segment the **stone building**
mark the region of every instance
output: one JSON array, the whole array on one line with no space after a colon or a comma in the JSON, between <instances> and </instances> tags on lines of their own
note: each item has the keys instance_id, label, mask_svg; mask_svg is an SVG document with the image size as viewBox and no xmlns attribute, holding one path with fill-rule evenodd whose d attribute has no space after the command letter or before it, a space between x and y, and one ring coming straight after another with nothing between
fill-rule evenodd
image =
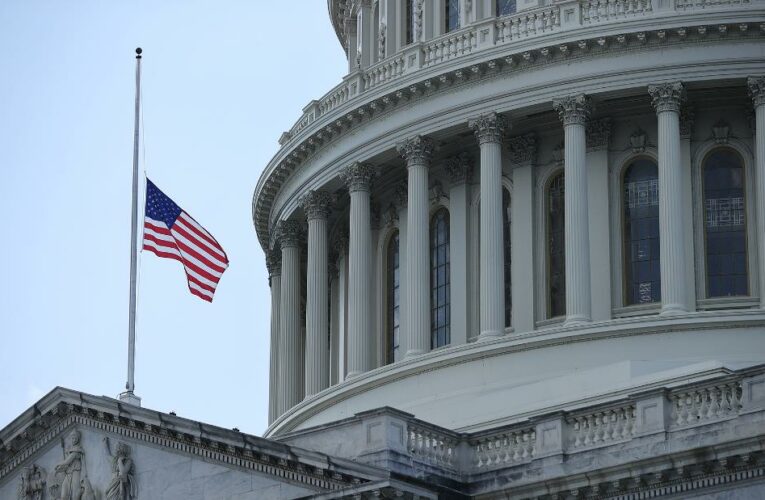
<instances>
[{"instance_id":1,"label":"stone building","mask_svg":"<svg viewBox=\"0 0 765 500\"><path fill-rule=\"evenodd\" d=\"M348 73L334 89L306 106L259 180L253 197L253 222L267 258L272 296L269 428L261 438L58 388L0 433L0 498L55 498L76 482L99 498L251 498L765 498L765 0L327 0L331 21L348 58Z\"/></svg>"}]
</instances>

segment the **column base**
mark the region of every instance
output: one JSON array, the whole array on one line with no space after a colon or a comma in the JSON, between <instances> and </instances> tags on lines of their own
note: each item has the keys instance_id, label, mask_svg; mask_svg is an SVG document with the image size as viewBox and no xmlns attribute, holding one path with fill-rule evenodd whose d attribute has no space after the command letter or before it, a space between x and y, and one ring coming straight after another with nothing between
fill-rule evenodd
<instances>
[{"instance_id":1,"label":"column base","mask_svg":"<svg viewBox=\"0 0 765 500\"><path fill-rule=\"evenodd\" d=\"M687 308L681 304L667 304L663 305L661 310L660 315L665 316L678 315L687 314L688 312Z\"/></svg>"},{"instance_id":2,"label":"column base","mask_svg":"<svg viewBox=\"0 0 765 500\"><path fill-rule=\"evenodd\" d=\"M505 334L504 330L488 330L480 333L479 337L477 338L477 342L481 342L496 339L501 337Z\"/></svg>"},{"instance_id":3,"label":"column base","mask_svg":"<svg viewBox=\"0 0 765 500\"><path fill-rule=\"evenodd\" d=\"M590 323L592 322L591 318L587 316L581 315L574 316L567 316L563 324L563 327L580 325Z\"/></svg>"},{"instance_id":4,"label":"column base","mask_svg":"<svg viewBox=\"0 0 765 500\"><path fill-rule=\"evenodd\" d=\"M404 356L404 360L405 360L420 356L428 352L429 351L421 350L408 350Z\"/></svg>"}]
</instances>

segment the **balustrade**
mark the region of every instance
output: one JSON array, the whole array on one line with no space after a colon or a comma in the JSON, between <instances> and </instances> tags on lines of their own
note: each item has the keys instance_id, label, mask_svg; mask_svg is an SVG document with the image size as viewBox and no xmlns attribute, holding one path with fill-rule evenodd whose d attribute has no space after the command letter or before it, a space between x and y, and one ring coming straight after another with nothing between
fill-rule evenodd
<instances>
[{"instance_id":1,"label":"balustrade","mask_svg":"<svg viewBox=\"0 0 765 500\"><path fill-rule=\"evenodd\" d=\"M740 380L671 393L670 398L672 402L672 422L674 426L687 426L712 420L721 419L737 415L741 407L742 389Z\"/></svg>"},{"instance_id":2,"label":"balustrade","mask_svg":"<svg viewBox=\"0 0 765 500\"><path fill-rule=\"evenodd\" d=\"M581 9L582 23L595 23L628 17L648 14L653 11L651 0L584 0L580 3Z\"/></svg>"},{"instance_id":3,"label":"balustrade","mask_svg":"<svg viewBox=\"0 0 765 500\"><path fill-rule=\"evenodd\" d=\"M534 11L520 15L506 16L498 19L495 25L497 34L497 43L503 43L523 39L536 35L550 32L560 27L560 8L557 6Z\"/></svg>"},{"instance_id":4,"label":"balustrade","mask_svg":"<svg viewBox=\"0 0 765 500\"><path fill-rule=\"evenodd\" d=\"M405 62L403 57L398 56L383 61L368 69L362 77L364 90L368 90L373 88L390 80L397 78L403 74L405 67Z\"/></svg>"},{"instance_id":5,"label":"balustrade","mask_svg":"<svg viewBox=\"0 0 765 500\"><path fill-rule=\"evenodd\" d=\"M458 436L427 428L427 427L410 424L408 427L408 450L411 455L418 458L424 462L432 465L452 469L457 469L457 450L460 440Z\"/></svg>"},{"instance_id":6,"label":"balustrade","mask_svg":"<svg viewBox=\"0 0 765 500\"><path fill-rule=\"evenodd\" d=\"M570 430L569 437L569 447L575 449L605 445L618 441L629 439L635 433L636 412L635 405L630 404L625 406L606 409L592 413L570 417L567 422Z\"/></svg>"},{"instance_id":7,"label":"balustrade","mask_svg":"<svg viewBox=\"0 0 765 500\"><path fill-rule=\"evenodd\" d=\"M475 439L470 442L470 449L473 456L471 462L475 469L480 472L493 468L504 467L528 461L534 458L536 450L536 434L534 428L527 428L515 430L508 430Z\"/></svg>"},{"instance_id":8,"label":"balustrade","mask_svg":"<svg viewBox=\"0 0 765 500\"><path fill-rule=\"evenodd\" d=\"M439 38L425 45L423 49L425 61L425 66L429 66L443 62L472 52L477 46L477 37L475 28L472 27L446 37Z\"/></svg>"},{"instance_id":9,"label":"balustrade","mask_svg":"<svg viewBox=\"0 0 765 500\"><path fill-rule=\"evenodd\" d=\"M752 0L675 0L675 6L677 10L681 10L697 8L724 7L731 5L743 5L750 4Z\"/></svg>"}]
</instances>

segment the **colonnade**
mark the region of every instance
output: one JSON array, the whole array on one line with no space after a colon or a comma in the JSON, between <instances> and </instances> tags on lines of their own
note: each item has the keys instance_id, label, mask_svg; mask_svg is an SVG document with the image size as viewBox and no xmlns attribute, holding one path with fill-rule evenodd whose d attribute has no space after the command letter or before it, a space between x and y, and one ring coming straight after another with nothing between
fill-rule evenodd
<instances>
[{"instance_id":1,"label":"colonnade","mask_svg":"<svg viewBox=\"0 0 765 500\"><path fill-rule=\"evenodd\" d=\"M337 296L337 284L329 288L327 221L333 198L324 191L310 191L300 200L307 220L306 325L301 325L301 291L299 248L305 236L303 224L293 219L278 223L275 250L268 256L272 301L271 335L270 422L307 397L317 394L333 383L343 380L343 373L331 372L330 366L337 367L338 359L329 360L328 331L339 331L339 319L329 317L328 295ZM685 238L682 193L680 110L686 94L682 82L654 84L647 88L658 120L659 213L662 315L682 314L689 310L687 287L689 277L685 259ZM565 275L566 325L591 322L592 308L586 128L592 107L591 98L581 94L555 99L551 104L558 113L564 127L565 215ZM406 225L402 304L405 316L402 339L406 359L430 351L429 171L435 145L430 138L417 135L398 144L396 149L405 162L408 180L402 214ZM503 138L510 125L503 116L492 112L470 119L468 125L474 132L480 149L480 284L479 341L504 336L504 305L502 185ZM354 163L342 169L341 176L350 194L348 262L347 372L344 379L353 378L374 368L371 284L372 280L372 241L370 189L376 169L365 163ZM760 267L765 266L765 158L765 76L747 80L756 112L756 164L757 232ZM761 305L765 309L765 273L759 272ZM466 169L462 165L458 172L464 182Z\"/></svg>"}]
</instances>

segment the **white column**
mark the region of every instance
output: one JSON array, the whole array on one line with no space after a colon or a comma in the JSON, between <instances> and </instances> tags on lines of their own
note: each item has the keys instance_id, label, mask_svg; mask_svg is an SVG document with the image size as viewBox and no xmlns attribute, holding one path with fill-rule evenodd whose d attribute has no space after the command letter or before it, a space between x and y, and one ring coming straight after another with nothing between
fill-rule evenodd
<instances>
[{"instance_id":1,"label":"white column","mask_svg":"<svg viewBox=\"0 0 765 500\"><path fill-rule=\"evenodd\" d=\"M360 67L363 69L368 67L374 59L374 54L377 50L376 40L374 35L375 29L375 24L379 21L372 18L371 0L362 0L359 5L359 10L357 16L357 53Z\"/></svg>"},{"instance_id":2,"label":"white column","mask_svg":"<svg viewBox=\"0 0 765 500\"><path fill-rule=\"evenodd\" d=\"M565 264L566 296L566 324L572 324L591 321L591 295L588 209L588 187L586 157L586 139L585 126L590 110L590 102L588 97L582 94L554 100L553 105L558 112L564 126L564 155L565 189L564 203L565 211Z\"/></svg>"},{"instance_id":3,"label":"white column","mask_svg":"<svg viewBox=\"0 0 765 500\"><path fill-rule=\"evenodd\" d=\"M350 192L350 209L349 276L349 289L348 370L346 378L350 378L369 371L372 367L372 340L370 282L372 278L370 256L372 250L371 243L370 206L370 185L374 169L369 165L362 163L354 163L342 170L342 177Z\"/></svg>"},{"instance_id":4,"label":"white column","mask_svg":"<svg viewBox=\"0 0 765 500\"><path fill-rule=\"evenodd\" d=\"M329 384L328 307L328 263L327 220L331 198L331 194L320 191L310 191L299 200L308 221L306 319L306 350L305 389L306 397L313 395L327 388Z\"/></svg>"},{"instance_id":5,"label":"white column","mask_svg":"<svg viewBox=\"0 0 765 500\"><path fill-rule=\"evenodd\" d=\"M399 222L399 273L400 279L399 283L400 305L399 312L400 316L399 339L399 357L394 361L400 361L405 355L409 342L408 338L410 329L410 325L408 313L409 309L407 276L408 276L407 256L408 248L408 215L407 202L408 192L407 183L403 182L397 186L395 194L395 204L398 210Z\"/></svg>"},{"instance_id":6,"label":"white column","mask_svg":"<svg viewBox=\"0 0 765 500\"><path fill-rule=\"evenodd\" d=\"M407 228L408 232L406 253L407 271L405 278L407 286L409 330L406 335L405 356L407 358L428 352L431 348L430 293L429 226L428 174L433 151L433 141L423 136L413 136L397 146L398 153L406 160L408 175Z\"/></svg>"},{"instance_id":7,"label":"white column","mask_svg":"<svg viewBox=\"0 0 765 500\"><path fill-rule=\"evenodd\" d=\"M302 227L297 221L283 221L279 230L279 241L281 248L281 259L282 265L281 280L280 316L278 353L279 387L277 405L277 411L279 415L283 414L303 399L303 362L301 356L300 273L299 246L302 235Z\"/></svg>"},{"instance_id":8,"label":"white column","mask_svg":"<svg viewBox=\"0 0 765 500\"><path fill-rule=\"evenodd\" d=\"M504 335L504 275L502 197L502 139L506 125L503 117L495 113L489 113L469 121L469 127L474 130L480 146L480 333L479 340L484 340Z\"/></svg>"},{"instance_id":9,"label":"white column","mask_svg":"<svg viewBox=\"0 0 765 500\"><path fill-rule=\"evenodd\" d=\"M340 293L338 269L335 258L331 256L328 272L330 285L330 320L330 335L329 382L330 386L336 385L341 379L339 376L339 368L340 326L341 324L339 316L341 310L340 303Z\"/></svg>"},{"instance_id":10,"label":"white column","mask_svg":"<svg viewBox=\"0 0 765 500\"><path fill-rule=\"evenodd\" d=\"M277 411L278 407L277 403L279 387L278 357L279 331L280 304L281 294L281 256L279 251L267 254L266 258L269 275L269 284L271 292L271 312L270 335L269 398L269 426L279 415Z\"/></svg>"},{"instance_id":11,"label":"white column","mask_svg":"<svg viewBox=\"0 0 765 500\"><path fill-rule=\"evenodd\" d=\"M755 218L758 246L759 270L759 284L760 307L765 309L765 76L748 78L748 85L755 109L756 130L755 145L755 192L757 212Z\"/></svg>"},{"instance_id":12,"label":"white column","mask_svg":"<svg viewBox=\"0 0 765 500\"><path fill-rule=\"evenodd\" d=\"M684 89L681 82L648 86L648 90L658 116L658 154L660 258L661 280L662 314L674 314L687 312L687 270L684 259L685 255L685 231L683 220L682 191L683 193L679 117L680 105L684 97Z\"/></svg>"},{"instance_id":13,"label":"white column","mask_svg":"<svg viewBox=\"0 0 765 500\"><path fill-rule=\"evenodd\" d=\"M462 154L456 157L448 159L446 164L451 180L451 185L449 193L450 235L450 269L451 345L467 344L468 334L468 313L467 309L468 301L467 291L468 287L467 271L468 267L468 237L469 183L472 171L472 165L470 160L466 155Z\"/></svg>"}]
</instances>

